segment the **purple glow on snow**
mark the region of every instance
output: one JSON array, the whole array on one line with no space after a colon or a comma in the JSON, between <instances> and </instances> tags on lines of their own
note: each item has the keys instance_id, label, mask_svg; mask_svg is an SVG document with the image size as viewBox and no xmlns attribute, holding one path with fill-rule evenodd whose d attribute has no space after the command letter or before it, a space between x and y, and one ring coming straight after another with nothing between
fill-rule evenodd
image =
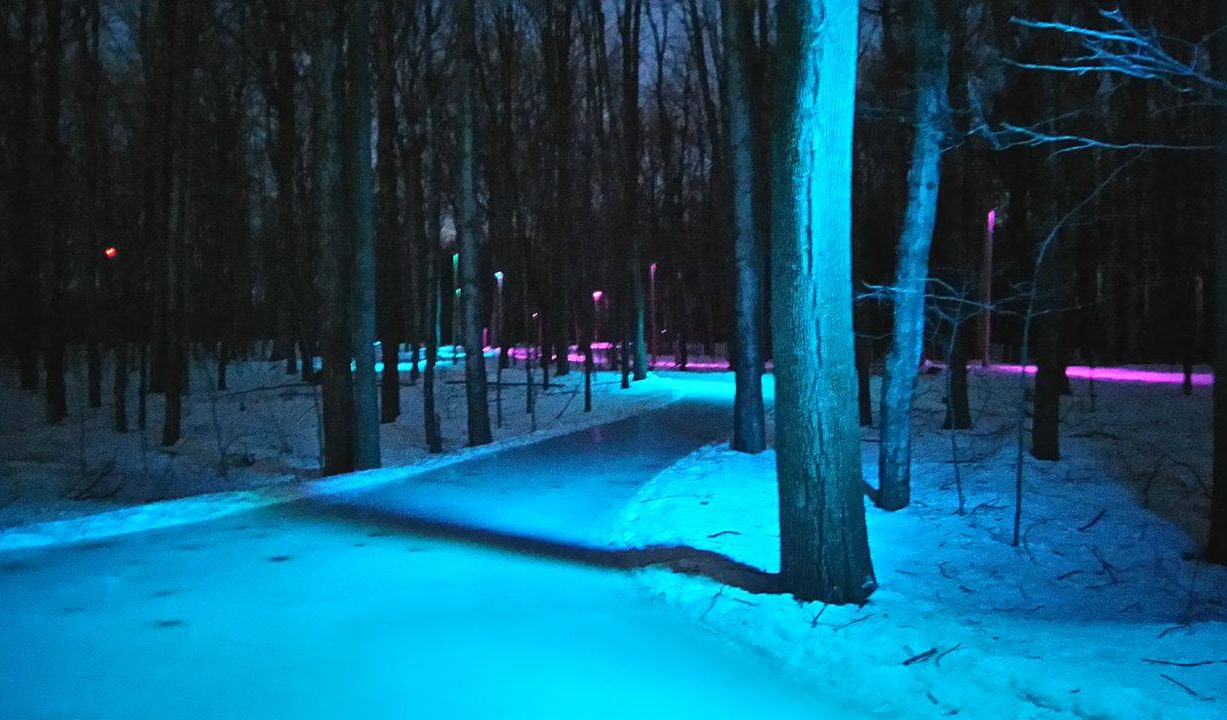
<instances>
[{"instance_id":1,"label":"purple glow on snow","mask_svg":"<svg viewBox=\"0 0 1227 720\"><path fill-rule=\"evenodd\" d=\"M1092 380L1108 382L1182 385L1184 381L1184 373L1177 371L1159 371L1112 367L1069 366L1066 372L1069 379ZM1024 368L1019 365L995 364L989 367L989 371L1016 375L1025 371L1028 375L1035 375L1036 365L1029 365ZM1192 384L1199 387L1209 387L1213 385L1213 373L1193 373Z\"/></svg>"},{"instance_id":2,"label":"purple glow on snow","mask_svg":"<svg viewBox=\"0 0 1227 720\"><path fill-rule=\"evenodd\" d=\"M599 303L603 297L603 291L599 290L595 290L592 294L592 298L594 303Z\"/></svg>"},{"instance_id":3,"label":"purple glow on snow","mask_svg":"<svg viewBox=\"0 0 1227 720\"><path fill-rule=\"evenodd\" d=\"M991 209L988 214L987 225L989 232L994 231L997 225L997 214L996 209Z\"/></svg>"}]
</instances>

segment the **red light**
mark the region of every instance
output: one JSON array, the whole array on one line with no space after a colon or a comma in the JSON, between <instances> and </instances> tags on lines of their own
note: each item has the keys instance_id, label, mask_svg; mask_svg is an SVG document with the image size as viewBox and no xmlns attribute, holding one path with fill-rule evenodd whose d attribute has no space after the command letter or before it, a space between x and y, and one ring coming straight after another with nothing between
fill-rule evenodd
<instances>
[{"instance_id":1,"label":"red light","mask_svg":"<svg viewBox=\"0 0 1227 720\"><path fill-rule=\"evenodd\" d=\"M116 247L112 246L109 246L103 250L103 254L107 259L112 260L116 259L118 255L118 251Z\"/></svg>"}]
</instances>

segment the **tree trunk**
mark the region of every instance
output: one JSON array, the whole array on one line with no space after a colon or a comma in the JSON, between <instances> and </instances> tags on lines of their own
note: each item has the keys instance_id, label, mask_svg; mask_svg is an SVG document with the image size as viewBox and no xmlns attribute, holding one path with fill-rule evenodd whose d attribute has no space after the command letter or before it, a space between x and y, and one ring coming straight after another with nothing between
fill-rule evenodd
<instances>
[{"instance_id":1,"label":"tree trunk","mask_svg":"<svg viewBox=\"0 0 1227 720\"><path fill-rule=\"evenodd\" d=\"M765 421L762 392L762 308L764 264L763 244L754 209L755 182L754 141L751 125L751 102L749 68L751 37L751 8L745 0L723 0L722 9L728 95L727 105L729 144L728 151L732 189L734 248L736 268L736 333L734 423L731 449L752 454L763 451L766 446Z\"/></svg>"},{"instance_id":2,"label":"tree trunk","mask_svg":"<svg viewBox=\"0 0 1227 720\"><path fill-rule=\"evenodd\" d=\"M475 152L477 59L475 16L475 0L460 0L456 10L461 52L459 65L461 102L457 242L460 258L460 299L462 307L463 342L465 349L465 371L468 441L469 447L492 443L489 414L486 373L482 337L483 318L481 256L478 219L477 157Z\"/></svg>"},{"instance_id":3,"label":"tree trunk","mask_svg":"<svg viewBox=\"0 0 1227 720\"><path fill-rule=\"evenodd\" d=\"M346 190L348 237L353 239L349 304L351 315L351 352L354 360L353 399L353 455L355 470L377 469L380 465L379 399L373 350L375 335L376 301L376 251L371 136L372 59L371 44L371 0L349 0L346 8L348 29L346 70L349 82L349 91L342 118L342 142Z\"/></svg>"},{"instance_id":4,"label":"tree trunk","mask_svg":"<svg viewBox=\"0 0 1227 720\"><path fill-rule=\"evenodd\" d=\"M428 231L428 241L423 253L423 273L425 330L425 367L422 380L424 429L429 452L437 454L443 451L439 420L435 398L435 368L437 361L440 338L440 315L437 234L431 235ZM439 222L427 220L436 228Z\"/></svg>"},{"instance_id":5,"label":"tree trunk","mask_svg":"<svg viewBox=\"0 0 1227 720\"><path fill-rule=\"evenodd\" d=\"M184 369L181 324L183 316L182 265L187 206L187 164L178 148L187 138L189 107L177 101L190 95L190 90L182 87L188 79L182 68L188 55L176 42L189 33L179 33L181 7L177 0L167 0L158 8L158 58L156 96L158 124L147 131L157 134L157 146L153 233L151 239L161 244L159 321L154 328L156 347L153 369L164 396L163 422L161 440L162 446L172 446L179 441L181 434L183 375Z\"/></svg>"},{"instance_id":6,"label":"tree trunk","mask_svg":"<svg viewBox=\"0 0 1227 720\"><path fill-rule=\"evenodd\" d=\"M15 344L21 388L35 391L38 387L38 352L40 344L40 262L33 183L34 87L34 48L36 9L36 0L25 0L17 35L20 39L20 64L17 73L17 108L13 115L12 135L15 172L11 187L11 207L15 219L14 236L15 256L13 286Z\"/></svg>"},{"instance_id":7,"label":"tree trunk","mask_svg":"<svg viewBox=\"0 0 1227 720\"><path fill-rule=\"evenodd\" d=\"M431 54L427 53L424 61L423 76L427 94L424 144L432 147L429 165L430 193L428 200L425 190L425 183L420 175L415 180L423 216L423 237L420 247L422 271L422 331L425 348L425 366L422 378L424 433L429 452L437 454L443 452L443 447L435 396L435 371L441 337L440 267L442 170L437 114L439 91ZM433 42L435 28L434 3L425 3L425 42Z\"/></svg>"},{"instance_id":8,"label":"tree trunk","mask_svg":"<svg viewBox=\"0 0 1227 720\"><path fill-rule=\"evenodd\" d=\"M43 104L45 145L48 155L45 203L43 212L44 304L41 330L45 379L46 420L57 424L67 416L65 380L65 352L63 298L65 268L62 232L62 192L64 169L64 158L60 135L62 38L61 30L62 0L46 0L45 9L46 32L45 93Z\"/></svg>"},{"instance_id":9,"label":"tree trunk","mask_svg":"<svg viewBox=\"0 0 1227 720\"><path fill-rule=\"evenodd\" d=\"M100 201L103 185L101 152L106 140L102 133L102 116L100 104L100 91L102 83L99 53L100 15L99 0L80 3L73 13L79 75L77 86L77 97L81 110L82 121L83 187L84 201L81 214L86 256L85 268L86 300L92 307L104 307L100 292L99 258L101 254L100 229L101 210ZM89 408L100 408L102 403L102 344L107 323L101 318L109 318L109 313L101 312L99 322L91 323L87 335L87 395Z\"/></svg>"},{"instance_id":10,"label":"tree trunk","mask_svg":"<svg viewBox=\"0 0 1227 720\"><path fill-rule=\"evenodd\" d=\"M865 427L873 427L873 420L871 386L872 358L872 344L870 340L858 336L855 341L855 347L858 383L858 403L860 426Z\"/></svg>"},{"instance_id":11,"label":"tree trunk","mask_svg":"<svg viewBox=\"0 0 1227 720\"><path fill-rule=\"evenodd\" d=\"M626 289L622 301L626 322L623 334L623 342L629 345L624 352L624 359L632 360L633 378L637 381L646 379L648 363L645 335L645 316L646 304L643 275L641 225L639 221L639 187L641 140L641 119L639 109L641 24L643 0L624 0L622 11L618 19L622 43L623 157L623 232L626 245L624 285ZM624 370L623 386L627 385ZM633 351L633 358L625 357Z\"/></svg>"},{"instance_id":12,"label":"tree trunk","mask_svg":"<svg viewBox=\"0 0 1227 720\"><path fill-rule=\"evenodd\" d=\"M298 236L303 223L299 220L300 208L298 180L299 156L298 106L296 92L298 81L292 30L292 15L286 0L273 0L267 4L269 9L268 20L273 39L268 101L277 115L276 135L270 139L270 157L277 193L276 208L277 228L274 242L277 272L274 287L277 305L277 337L273 357L284 360L286 373L300 372L303 382L314 382L313 358L308 350L310 346L306 307L311 294L304 267L305 259L299 248ZM296 349L300 358L295 360Z\"/></svg>"},{"instance_id":13,"label":"tree trunk","mask_svg":"<svg viewBox=\"0 0 1227 720\"><path fill-rule=\"evenodd\" d=\"M779 41L773 188L772 299L776 372L777 466L779 481L781 557L781 589L804 601L819 600L832 603L863 603L876 587L865 526L860 440L855 403L856 384L851 297L851 213L852 145L858 30L856 0L798 0L777 5Z\"/></svg>"},{"instance_id":14,"label":"tree trunk","mask_svg":"<svg viewBox=\"0 0 1227 720\"><path fill-rule=\"evenodd\" d=\"M941 152L949 117L948 93L948 33L935 0L913 0L909 9L913 28L917 88L915 114L916 131L908 182L908 200L900 242L893 298L894 312L892 341L885 360L881 409L881 440L879 450L879 486L874 501L885 510L899 510L910 503L911 435L911 411L925 331L925 294L941 176Z\"/></svg>"},{"instance_id":15,"label":"tree trunk","mask_svg":"<svg viewBox=\"0 0 1227 720\"><path fill-rule=\"evenodd\" d=\"M1037 368L1033 401L1033 415L1031 439L1031 455L1037 459L1052 461L1060 459L1059 423L1061 398L1069 384L1066 376L1062 333L1062 324L1066 308L1071 304L1072 281L1070 276L1074 271L1071 238L1064 232L1053 238L1047 251L1037 267L1034 280L1035 310L1031 320L1033 355ZM1059 223L1056 188L1060 187L1060 174L1051 158L1044 163L1032 192L1038 195L1037 232L1047 234Z\"/></svg>"},{"instance_id":16,"label":"tree trunk","mask_svg":"<svg viewBox=\"0 0 1227 720\"><path fill-rule=\"evenodd\" d=\"M1059 315L1047 313L1033 319L1034 356L1037 368L1033 401L1033 411L1031 453L1037 460L1060 460L1059 426L1063 371L1060 359Z\"/></svg>"},{"instance_id":17,"label":"tree trunk","mask_svg":"<svg viewBox=\"0 0 1227 720\"><path fill-rule=\"evenodd\" d=\"M400 414L399 346L404 332L404 310L399 257L400 231L398 219L396 148L397 125L395 103L395 3L391 0L380 0L378 44L378 120L377 169L379 177L378 188L378 263L379 267L378 298L378 318L383 367L381 378L380 420L384 423L394 423Z\"/></svg>"},{"instance_id":18,"label":"tree trunk","mask_svg":"<svg viewBox=\"0 0 1227 720\"><path fill-rule=\"evenodd\" d=\"M967 355L967 327L970 320L964 319L955 323L952 329L951 348L947 361L949 374L946 398L946 413L942 429L964 430L971 428L971 421L968 394Z\"/></svg>"},{"instance_id":19,"label":"tree trunk","mask_svg":"<svg viewBox=\"0 0 1227 720\"><path fill-rule=\"evenodd\" d=\"M176 164L173 159L170 182L174 190L170 198L175 208L171 212L165 262L166 279L165 372L163 392L164 402L162 445L168 448L178 443L182 435L182 412L183 398L186 393L188 372L187 341L184 324L186 315L185 298L185 274L184 270L186 238L189 215L187 158L180 156L177 171L173 169ZM182 114L177 123L179 137L187 137L188 122L187 118L188 108L172 101L170 105Z\"/></svg>"},{"instance_id":20,"label":"tree trunk","mask_svg":"<svg viewBox=\"0 0 1227 720\"><path fill-rule=\"evenodd\" d=\"M321 389L322 401L323 473L328 476L354 471L354 392L351 368L352 351L349 327L348 290L350 280L349 257L346 245L346 202L341 150L339 113L345 98L341 51L344 46L344 17L332 2L320 5L321 40L312 59L312 70L317 73L316 132L317 172L320 251L319 283L321 334Z\"/></svg>"},{"instance_id":21,"label":"tree trunk","mask_svg":"<svg viewBox=\"0 0 1227 720\"><path fill-rule=\"evenodd\" d=\"M124 340L120 340L116 344L114 350L114 362L113 399L114 406L113 419L114 430L119 433L128 433L127 393L128 382L129 344Z\"/></svg>"},{"instance_id":22,"label":"tree trunk","mask_svg":"<svg viewBox=\"0 0 1227 720\"><path fill-rule=\"evenodd\" d=\"M573 223L575 190L571 163L574 129L572 101L574 81L571 69L573 1L569 0L551 0L544 8L546 21L542 31L542 52L544 69L547 134L546 161L546 178L550 217L545 219L545 230L551 235L547 240L550 256L550 285L551 306L548 345L553 347L555 355L555 375L566 376L570 370L569 360L571 316L573 244L575 240Z\"/></svg>"},{"instance_id":23,"label":"tree trunk","mask_svg":"<svg viewBox=\"0 0 1227 720\"><path fill-rule=\"evenodd\" d=\"M143 341L139 344L138 357L138 377L137 400L138 405L137 412L137 426L142 432L146 429L147 417L147 408L149 387L148 368L148 344Z\"/></svg>"},{"instance_id":24,"label":"tree trunk","mask_svg":"<svg viewBox=\"0 0 1227 720\"><path fill-rule=\"evenodd\" d=\"M1227 158L1220 152L1217 157L1217 183L1215 191L1215 209L1217 216L1214 229L1215 316L1213 410L1214 441L1213 456L1213 494L1210 524L1210 537L1207 555L1209 561L1220 564L1227 564L1227 379L1227 280ZM1227 67L1227 33L1220 32L1215 35L1213 44L1214 66L1221 75ZM1227 146L1227 110L1220 109L1216 118L1218 141L1220 145ZM1214 5L1215 28L1227 25L1227 0L1218 0Z\"/></svg>"}]
</instances>

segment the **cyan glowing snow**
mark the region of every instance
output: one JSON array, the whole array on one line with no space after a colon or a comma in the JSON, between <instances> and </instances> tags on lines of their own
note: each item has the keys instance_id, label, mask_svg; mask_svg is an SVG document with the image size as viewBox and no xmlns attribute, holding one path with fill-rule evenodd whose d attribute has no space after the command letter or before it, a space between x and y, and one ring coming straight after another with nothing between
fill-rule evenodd
<instances>
[{"instance_id":1,"label":"cyan glowing snow","mask_svg":"<svg viewBox=\"0 0 1227 720\"><path fill-rule=\"evenodd\" d=\"M623 549L610 546L609 520L641 482L723 431L725 406L691 404L675 413L656 413L445 468L363 494L263 509L209 523L74 547L5 554L0 586L5 612L0 615L0 717L327 718L763 718L859 718L826 701L824 687L801 681L758 654L715 637L644 593L632 577L591 560ZM731 387L712 376L685 380L696 385ZM435 518L454 532L425 533Z\"/></svg>"}]
</instances>

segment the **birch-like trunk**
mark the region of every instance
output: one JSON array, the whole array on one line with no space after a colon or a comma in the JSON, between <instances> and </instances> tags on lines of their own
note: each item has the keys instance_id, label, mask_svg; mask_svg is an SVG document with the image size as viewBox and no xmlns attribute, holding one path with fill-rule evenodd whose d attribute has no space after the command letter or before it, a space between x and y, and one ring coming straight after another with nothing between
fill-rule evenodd
<instances>
[{"instance_id":1,"label":"birch-like trunk","mask_svg":"<svg viewBox=\"0 0 1227 720\"><path fill-rule=\"evenodd\" d=\"M885 510L899 510L910 503L911 429L911 411L925 331L925 291L941 176L941 154L949 112L947 96L948 72L948 36L935 0L915 0L911 6L916 66L916 131L908 180L908 199L898 253L898 263L893 295L894 309L892 342L886 357L881 405L882 432L879 453L879 486L875 502Z\"/></svg>"}]
</instances>

